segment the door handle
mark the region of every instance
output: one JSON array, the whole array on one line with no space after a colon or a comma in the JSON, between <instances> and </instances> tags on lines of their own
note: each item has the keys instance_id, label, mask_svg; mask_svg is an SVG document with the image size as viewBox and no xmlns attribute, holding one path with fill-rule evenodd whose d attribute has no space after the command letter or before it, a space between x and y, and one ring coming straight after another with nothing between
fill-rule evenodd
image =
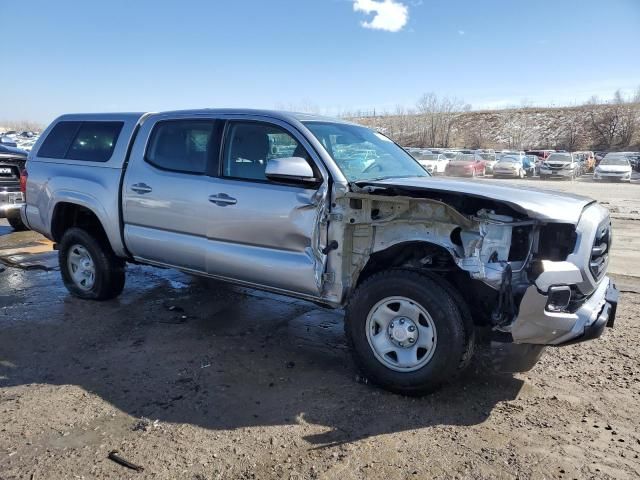
<instances>
[{"instance_id":1,"label":"door handle","mask_svg":"<svg viewBox=\"0 0 640 480\"><path fill-rule=\"evenodd\" d=\"M215 205L224 207L225 206L233 205L237 204L237 199L233 198L228 195L224 193L219 193L221 194L213 195L209 196L209 201Z\"/></svg>"},{"instance_id":2,"label":"door handle","mask_svg":"<svg viewBox=\"0 0 640 480\"><path fill-rule=\"evenodd\" d=\"M152 190L152 188L144 183L139 183L131 186L131 190L135 192L136 193L141 194L150 193Z\"/></svg>"}]
</instances>

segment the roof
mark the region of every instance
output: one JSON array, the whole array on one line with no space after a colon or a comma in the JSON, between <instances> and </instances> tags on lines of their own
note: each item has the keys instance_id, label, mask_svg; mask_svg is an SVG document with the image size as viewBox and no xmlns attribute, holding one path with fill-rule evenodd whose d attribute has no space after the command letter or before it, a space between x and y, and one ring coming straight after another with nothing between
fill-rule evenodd
<instances>
[{"instance_id":1,"label":"roof","mask_svg":"<svg viewBox=\"0 0 640 480\"><path fill-rule=\"evenodd\" d=\"M211 108L209 109L199 109L181 110L161 112L156 113L169 114L218 114L235 115L262 116L280 119L286 121L296 120L301 122L310 121L319 121L350 124L351 122L338 118L308 113L284 111L282 110L257 109L239 108Z\"/></svg>"},{"instance_id":2,"label":"roof","mask_svg":"<svg viewBox=\"0 0 640 480\"><path fill-rule=\"evenodd\" d=\"M142 112L126 112L118 113L114 112L112 113L74 113L61 115L58 120L100 120L104 121L115 120L130 120L137 121L146 113Z\"/></svg>"},{"instance_id":3,"label":"roof","mask_svg":"<svg viewBox=\"0 0 640 480\"><path fill-rule=\"evenodd\" d=\"M351 124L354 123L339 119L320 115L305 113L263 109L228 108L197 109L179 110L159 112L153 112L153 114L174 114L187 115L192 114L194 115L215 114L261 116L278 119L288 122L308 122L312 121ZM139 112L125 112L121 113L82 113L66 114L60 117L60 119L69 120L119 120L130 119L136 121L143 117L147 113Z\"/></svg>"}]
</instances>

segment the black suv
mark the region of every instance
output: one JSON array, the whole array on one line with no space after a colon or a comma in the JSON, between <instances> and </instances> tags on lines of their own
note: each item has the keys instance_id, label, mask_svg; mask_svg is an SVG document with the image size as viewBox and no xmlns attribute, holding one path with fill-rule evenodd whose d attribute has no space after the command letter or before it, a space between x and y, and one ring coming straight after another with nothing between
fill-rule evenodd
<instances>
[{"instance_id":1,"label":"black suv","mask_svg":"<svg viewBox=\"0 0 640 480\"><path fill-rule=\"evenodd\" d=\"M23 194L21 191L20 178L22 170L24 169L27 158L27 152L16 148L0 145L0 218L6 217L10 225L16 230L24 230L25 226L22 222L20 215L20 208L24 202Z\"/></svg>"}]
</instances>

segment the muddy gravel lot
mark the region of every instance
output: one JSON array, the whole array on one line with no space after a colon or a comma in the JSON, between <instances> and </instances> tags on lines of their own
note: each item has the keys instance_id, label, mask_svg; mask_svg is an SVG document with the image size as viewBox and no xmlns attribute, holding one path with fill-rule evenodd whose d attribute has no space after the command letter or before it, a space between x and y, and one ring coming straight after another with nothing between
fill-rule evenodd
<instances>
[{"instance_id":1,"label":"muddy gravel lot","mask_svg":"<svg viewBox=\"0 0 640 480\"><path fill-rule=\"evenodd\" d=\"M595 341L547 351L531 372L507 376L492 370L488 346L482 346L471 367L457 382L432 395L418 399L393 395L367 384L354 367L344 343L341 312L323 310L309 303L148 267L130 266L125 292L119 299L98 304L69 297L59 278L50 245L32 232L14 233L0 220L0 255L5 252L5 267L0 276L0 479L244 479L349 479L353 478L412 479L416 478L625 479L640 478L640 324L640 249L636 248L640 232L640 185L596 184L587 179L576 182L535 182L536 186L588 194L607 204L613 214L616 239L610 271L623 291L615 327ZM132 470L107 458L112 450L144 471Z\"/></svg>"}]
</instances>

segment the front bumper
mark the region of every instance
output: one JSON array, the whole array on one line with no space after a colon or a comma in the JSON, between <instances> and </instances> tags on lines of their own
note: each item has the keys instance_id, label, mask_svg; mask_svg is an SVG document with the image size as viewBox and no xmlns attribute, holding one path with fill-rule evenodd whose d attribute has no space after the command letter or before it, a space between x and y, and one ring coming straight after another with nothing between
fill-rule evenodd
<instances>
[{"instance_id":1,"label":"front bumper","mask_svg":"<svg viewBox=\"0 0 640 480\"><path fill-rule=\"evenodd\" d=\"M604 173L594 172L594 180L610 180L627 181L631 181L631 173Z\"/></svg>"},{"instance_id":2,"label":"front bumper","mask_svg":"<svg viewBox=\"0 0 640 480\"><path fill-rule=\"evenodd\" d=\"M546 309L548 296L541 293L535 285L530 286L526 291L520 305L519 315L512 325L511 334L515 343L561 346L585 341L599 337L606 326L612 327L615 321L619 292L613 283L608 277L604 277L596 289L582 304L575 312L553 312Z\"/></svg>"},{"instance_id":3,"label":"front bumper","mask_svg":"<svg viewBox=\"0 0 640 480\"><path fill-rule=\"evenodd\" d=\"M518 177L518 171L516 170L494 170L492 174L496 177L511 177L515 178Z\"/></svg>"},{"instance_id":4,"label":"front bumper","mask_svg":"<svg viewBox=\"0 0 640 480\"><path fill-rule=\"evenodd\" d=\"M574 174L574 170L570 169L550 169L542 167L540 169L540 175L561 178L571 178Z\"/></svg>"},{"instance_id":5,"label":"front bumper","mask_svg":"<svg viewBox=\"0 0 640 480\"><path fill-rule=\"evenodd\" d=\"M16 211L20 209L24 203L24 198L22 192L0 192L0 218L6 217L9 212Z\"/></svg>"},{"instance_id":6,"label":"front bumper","mask_svg":"<svg viewBox=\"0 0 640 480\"><path fill-rule=\"evenodd\" d=\"M460 176L469 177L473 176L473 170L453 169L447 169L445 172L446 175L451 176Z\"/></svg>"}]
</instances>

